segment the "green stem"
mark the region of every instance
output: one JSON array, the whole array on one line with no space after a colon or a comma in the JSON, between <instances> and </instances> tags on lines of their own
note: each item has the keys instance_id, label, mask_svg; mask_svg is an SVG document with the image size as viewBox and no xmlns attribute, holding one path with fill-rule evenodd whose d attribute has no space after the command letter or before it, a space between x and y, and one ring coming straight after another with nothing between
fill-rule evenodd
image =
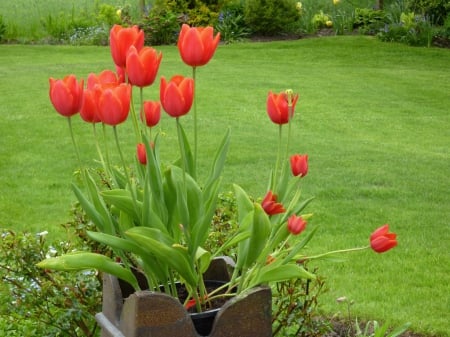
<instances>
[{"instance_id":1,"label":"green stem","mask_svg":"<svg viewBox=\"0 0 450 337\"><path fill-rule=\"evenodd\" d=\"M77 143L76 142L74 134L72 125L72 121L71 117L67 117L69 128L72 141L75 151L78 163L79 163L80 169L82 168L82 164L80 154Z\"/></svg>"},{"instance_id":2,"label":"green stem","mask_svg":"<svg viewBox=\"0 0 450 337\"><path fill-rule=\"evenodd\" d=\"M131 100L130 107L133 123L136 139L136 143L139 143L141 138L138 120L137 118L136 111L134 106L134 102L133 95L131 95ZM142 92L142 87L141 89L141 94ZM141 105L142 107L142 104Z\"/></svg>"},{"instance_id":3,"label":"green stem","mask_svg":"<svg viewBox=\"0 0 450 337\"><path fill-rule=\"evenodd\" d=\"M179 117L176 118L176 122L177 130L178 140L180 151L181 160L183 175L183 181L185 187L186 185L186 159L186 155L183 140L182 134L180 120L179 122Z\"/></svg>"},{"instance_id":4,"label":"green stem","mask_svg":"<svg viewBox=\"0 0 450 337\"><path fill-rule=\"evenodd\" d=\"M137 202L136 197L134 192L135 192L132 187L132 181L131 181L123 154L121 150L120 144L118 136L117 127L113 126L114 133L116 144L123 167L125 176L129 185L130 191L132 198L133 204L137 215L139 215L139 212L137 212Z\"/></svg>"},{"instance_id":5,"label":"green stem","mask_svg":"<svg viewBox=\"0 0 450 337\"><path fill-rule=\"evenodd\" d=\"M277 151L277 155L276 164L273 177L272 185L271 189L276 193L276 188L278 176L279 166L280 168L281 153L282 133L282 124L280 124L279 127L278 147Z\"/></svg>"},{"instance_id":6,"label":"green stem","mask_svg":"<svg viewBox=\"0 0 450 337\"><path fill-rule=\"evenodd\" d=\"M197 168L198 148L198 122L197 113L196 84L196 68L195 66L191 69L193 69L193 80L194 84L193 93L194 97L193 102L194 127L194 172L196 173L197 172Z\"/></svg>"},{"instance_id":7,"label":"green stem","mask_svg":"<svg viewBox=\"0 0 450 337\"><path fill-rule=\"evenodd\" d=\"M308 260L321 258L327 256L331 255L336 254L351 252L364 250L370 248L370 245L366 245L368 246L352 248L339 250L332 251L317 255L313 256L307 257Z\"/></svg>"}]
</instances>

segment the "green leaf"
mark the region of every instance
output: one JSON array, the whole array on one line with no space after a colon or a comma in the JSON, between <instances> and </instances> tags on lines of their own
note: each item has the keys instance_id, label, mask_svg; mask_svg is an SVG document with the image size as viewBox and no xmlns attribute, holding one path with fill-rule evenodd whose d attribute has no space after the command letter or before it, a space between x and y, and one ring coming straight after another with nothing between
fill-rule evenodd
<instances>
[{"instance_id":1,"label":"green leaf","mask_svg":"<svg viewBox=\"0 0 450 337\"><path fill-rule=\"evenodd\" d=\"M141 214L142 202L136 200L137 211L135 208L135 204L133 201L132 196L130 191L123 189L116 189L112 190L101 191L101 194L103 198L108 204L113 205L123 212L127 214L139 224L139 215L137 214Z\"/></svg>"},{"instance_id":2,"label":"green leaf","mask_svg":"<svg viewBox=\"0 0 450 337\"><path fill-rule=\"evenodd\" d=\"M302 267L294 263L290 264L280 265L273 263L263 267L256 278L251 280L248 287L250 288L258 285L267 283L284 281L299 278L314 279L317 277L315 275L307 271Z\"/></svg>"},{"instance_id":3,"label":"green leaf","mask_svg":"<svg viewBox=\"0 0 450 337\"><path fill-rule=\"evenodd\" d=\"M205 186L205 190L209 191L210 186L221 176L225 163L230 141L230 130L228 129L223 138L214 157L213 162L209 176L207 182Z\"/></svg>"},{"instance_id":4,"label":"green leaf","mask_svg":"<svg viewBox=\"0 0 450 337\"><path fill-rule=\"evenodd\" d=\"M184 156L180 159L184 160L184 166L186 170L187 173L191 176L195 178L196 176L196 170L193 156L188 139L184 130L181 124L182 123L178 123L179 130L181 131L181 136L182 146L184 150Z\"/></svg>"},{"instance_id":5,"label":"green leaf","mask_svg":"<svg viewBox=\"0 0 450 337\"><path fill-rule=\"evenodd\" d=\"M199 268L199 272L202 274L205 273L209 266L212 258L211 253L207 251L201 247L198 247L195 257L196 261L198 261Z\"/></svg>"},{"instance_id":6,"label":"green leaf","mask_svg":"<svg viewBox=\"0 0 450 337\"><path fill-rule=\"evenodd\" d=\"M305 247L310 240L311 240L318 228L319 227L316 227L305 236L303 238L299 243L294 244L292 249L289 254L285 258L283 263L288 263L297 255L299 251Z\"/></svg>"},{"instance_id":7,"label":"green leaf","mask_svg":"<svg viewBox=\"0 0 450 337\"><path fill-rule=\"evenodd\" d=\"M258 258L261 253L267 245L269 236L271 231L271 223L269 218L259 203L254 203L253 221L251 225L250 232L250 236L248 240L249 244L248 250L246 256L244 267L250 267Z\"/></svg>"},{"instance_id":8,"label":"green leaf","mask_svg":"<svg viewBox=\"0 0 450 337\"><path fill-rule=\"evenodd\" d=\"M253 208L253 203L250 199L245 191L239 186L235 184L233 186L235 191L236 201L238 212L238 222L241 223L248 213L253 211L254 207Z\"/></svg>"},{"instance_id":9,"label":"green leaf","mask_svg":"<svg viewBox=\"0 0 450 337\"><path fill-rule=\"evenodd\" d=\"M193 269L193 265L187 253L187 250L181 250L174 247L175 244L171 238L156 229L145 227L134 227L126 232L126 236L135 241L139 245L153 254L163 263L169 265L180 274L181 277L185 279L185 281L193 286L195 286L197 282L197 276Z\"/></svg>"},{"instance_id":10,"label":"green leaf","mask_svg":"<svg viewBox=\"0 0 450 337\"><path fill-rule=\"evenodd\" d=\"M46 259L38 263L37 266L41 268L62 271L77 271L91 269L95 269L115 276L129 283L136 290L140 290L136 279L132 272L104 255L87 252L76 252L52 258Z\"/></svg>"}]
</instances>

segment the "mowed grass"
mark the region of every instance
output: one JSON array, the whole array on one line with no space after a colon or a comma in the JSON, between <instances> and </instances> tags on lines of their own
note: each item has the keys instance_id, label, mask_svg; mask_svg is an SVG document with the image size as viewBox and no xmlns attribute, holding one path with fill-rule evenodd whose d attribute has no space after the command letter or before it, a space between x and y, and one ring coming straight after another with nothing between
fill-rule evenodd
<instances>
[{"instance_id":1,"label":"mowed grass","mask_svg":"<svg viewBox=\"0 0 450 337\"><path fill-rule=\"evenodd\" d=\"M329 291L321 298L322 308L329 316L347 309L334 300L343 295L356 302L350 311L360 319L375 319L397 325L410 321L414 331L437 336L449 336L450 214L450 151L450 50L413 48L395 44L386 44L369 37L333 37L284 42L238 44L219 47L213 60L206 66L198 69L198 107L200 119L200 165L206 165L227 127L232 129L232 142L224 178L224 190L231 190L231 181L240 184L256 197L263 197L276 150L277 128L268 119L264 108L268 90L278 92L290 87L300 93L294 123L292 153L309 153L310 170L303 183L304 197L317 197L306 211L315 213L307 227L321 226L308 249L309 254L342 248L366 245L371 231L387 222L398 235L399 246L381 256L370 251L349 255L345 263L317 262L320 274L324 275ZM75 199L70 188L77 165L65 119L54 112L48 98L48 77L60 78L70 73L83 77L113 66L108 47L0 46L0 187L0 227L38 231L49 230L56 238L60 232L58 225L70 219L68 212ZM176 73L190 75L190 69L181 63L175 46L158 47L164 54L159 74L168 77ZM93 166L95 154L90 127L75 118L74 125L85 165ZM163 156L170 161L176 154L174 122L164 115L160 128L164 133ZM134 155L133 136L127 126L119 126L119 135L126 144L125 150L130 160ZM144 92L145 99L158 99L157 84ZM181 119L188 131L191 127L191 115Z\"/></svg>"}]
</instances>

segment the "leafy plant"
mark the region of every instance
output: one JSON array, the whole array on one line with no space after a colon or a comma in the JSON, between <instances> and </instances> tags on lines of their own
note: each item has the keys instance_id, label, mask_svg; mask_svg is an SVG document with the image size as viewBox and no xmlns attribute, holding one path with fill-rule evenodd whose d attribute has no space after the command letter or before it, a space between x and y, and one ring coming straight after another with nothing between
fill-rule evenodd
<instances>
[{"instance_id":1,"label":"leafy plant","mask_svg":"<svg viewBox=\"0 0 450 337\"><path fill-rule=\"evenodd\" d=\"M86 231L85 223L74 221L66 226L68 235L73 238L69 241L56 242L51 244L46 241L46 232L35 234L2 230L0 248L0 274L2 281L2 287L6 287L10 295L3 300L9 314L1 317L1 323L4 327L5 336L25 335L30 336L69 336L73 337L84 336L90 337L97 335L97 325L94 318L95 313L101 310L101 284L98 273L91 271L87 271L76 273L56 273L38 268L36 264L44 258L52 256L59 256L76 249L91 249L91 246L87 247L86 242L77 239L78 234Z\"/></svg>"},{"instance_id":2,"label":"leafy plant","mask_svg":"<svg viewBox=\"0 0 450 337\"><path fill-rule=\"evenodd\" d=\"M243 10L237 10L227 9L221 12L220 12L215 29L221 33L221 39L226 43L238 42L250 35L250 31L246 26L243 14Z\"/></svg>"},{"instance_id":3,"label":"leafy plant","mask_svg":"<svg viewBox=\"0 0 450 337\"><path fill-rule=\"evenodd\" d=\"M269 35L278 35L291 32L287 29L299 20L300 14L296 6L297 1L291 0L246 0L244 15L246 24L254 34Z\"/></svg>"}]
</instances>

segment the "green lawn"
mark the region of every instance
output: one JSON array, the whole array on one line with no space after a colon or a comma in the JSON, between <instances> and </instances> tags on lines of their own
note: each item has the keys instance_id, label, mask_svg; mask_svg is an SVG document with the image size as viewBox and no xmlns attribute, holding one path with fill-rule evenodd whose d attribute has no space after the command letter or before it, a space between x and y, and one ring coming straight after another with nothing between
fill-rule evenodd
<instances>
[{"instance_id":1,"label":"green lawn","mask_svg":"<svg viewBox=\"0 0 450 337\"><path fill-rule=\"evenodd\" d=\"M325 276L329 290L322 298L322 307L329 315L345 309L334 300L341 295L355 301L351 312L362 319L390 320L395 326L410 321L414 331L440 336L450 336L450 300L448 294L450 255L450 180L448 176L450 164L450 50L413 48L402 45L382 43L370 37L332 37L285 42L251 43L220 46L210 64L198 70L198 104L201 132L201 164L206 162L228 126L232 128L232 142L225 174L225 189L229 189L232 181L237 182L257 197L264 195L268 173L276 148L277 128L270 123L265 111L267 90L281 91L290 87L301 94L296 110L293 152L310 154L310 171L303 184L304 196L317 196L307 210L316 214L308 227L321 226L309 249L311 253L366 244L369 232L387 222L398 235L399 247L383 255L368 252L352 255L342 264L319 262L319 272ZM68 212L74 199L69 186L77 166L65 120L54 112L48 98L48 77L58 78L70 73L83 77L113 66L108 49L101 47L77 47L0 45L0 187L0 227L38 231L49 230L56 238L60 232L58 225L69 219ZM164 53L159 75L190 74L190 69L181 63L175 46L157 47ZM75 127L85 165L93 165L94 150L90 128L76 120ZM176 138L172 121L165 117L161 125L167 143ZM145 90L145 98L158 98L157 86ZM125 140L129 129L119 126L119 135ZM129 138L128 155L134 156L134 145ZM182 121L189 127L191 116ZM169 160L174 153L163 153Z\"/></svg>"}]
</instances>

